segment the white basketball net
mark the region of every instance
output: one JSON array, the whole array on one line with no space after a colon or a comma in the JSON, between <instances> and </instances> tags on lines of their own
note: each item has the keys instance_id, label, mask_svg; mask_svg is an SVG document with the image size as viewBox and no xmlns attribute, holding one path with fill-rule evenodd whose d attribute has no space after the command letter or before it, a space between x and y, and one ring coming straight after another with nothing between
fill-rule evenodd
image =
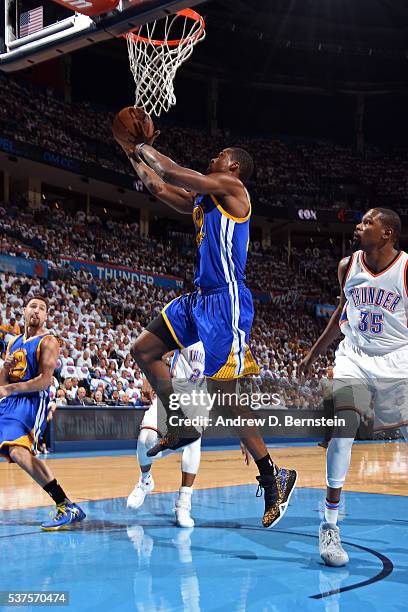
<instances>
[{"instance_id":1,"label":"white basketball net","mask_svg":"<svg viewBox=\"0 0 408 612\"><path fill-rule=\"evenodd\" d=\"M135 34L130 33L126 35L129 56L130 68L136 84L135 105L141 107L148 113L159 117L162 111L167 112L176 102L176 97L174 91L174 78L179 67L191 56L194 46L205 38L205 30L199 16L195 19L181 11L177 14L141 26ZM156 41L156 36L162 39Z\"/></svg>"}]
</instances>

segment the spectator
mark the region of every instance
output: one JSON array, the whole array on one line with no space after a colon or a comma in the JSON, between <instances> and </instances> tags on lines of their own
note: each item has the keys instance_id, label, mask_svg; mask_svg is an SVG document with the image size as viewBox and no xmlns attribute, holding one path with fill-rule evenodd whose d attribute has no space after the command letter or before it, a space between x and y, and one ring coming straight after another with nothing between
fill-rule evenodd
<instances>
[{"instance_id":1,"label":"spectator","mask_svg":"<svg viewBox=\"0 0 408 612\"><path fill-rule=\"evenodd\" d=\"M73 388L72 379L70 378L65 379L63 390L64 389L66 398L68 403L72 403L73 400L75 400L77 390Z\"/></svg>"},{"instance_id":2,"label":"spectator","mask_svg":"<svg viewBox=\"0 0 408 612\"><path fill-rule=\"evenodd\" d=\"M133 406L135 403L135 401L132 401L132 400L128 393L124 393L121 398L119 404L125 406Z\"/></svg>"},{"instance_id":3,"label":"spectator","mask_svg":"<svg viewBox=\"0 0 408 612\"><path fill-rule=\"evenodd\" d=\"M94 403L90 397L87 397L87 393L85 388L83 387L79 387L75 398L75 404L77 405L86 406L91 405Z\"/></svg>"},{"instance_id":4,"label":"spectator","mask_svg":"<svg viewBox=\"0 0 408 612\"><path fill-rule=\"evenodd\" d=\"M56 392L56 396L55 403L57 407L60 406L66 406L68 402L67 401L66 392L64 388L58 388Z\"/></svg>"},{"instance_id":5,"label":"spectator","mask_svg":"<svg viewBox=\"0 0 408 612\"><path fill-rule=\"evenodd\" d=\"M94 398L96 405L106 405L106 402L103 395L102 391L98 389L95 393L94 396Z\"/></svg>"},{"instance_id":6,"label":"spectator","mask_svg":"<svg viewBox=\"0 0 408 612\"><path fill-rule=\"evenodd\" d=\"M14 316L9 319L9 323L6 326L5 331L6 329L6 334L19 335L21 334L21 330L20 327L16 321L16 319Z\"/></svg>"}]
</instances>

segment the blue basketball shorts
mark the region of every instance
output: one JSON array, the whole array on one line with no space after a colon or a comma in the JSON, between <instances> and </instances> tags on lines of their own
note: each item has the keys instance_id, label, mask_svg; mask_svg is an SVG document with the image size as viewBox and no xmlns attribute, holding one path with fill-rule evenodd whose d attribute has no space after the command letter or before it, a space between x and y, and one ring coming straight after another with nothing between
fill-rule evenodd
<instances>
[{"instance_id":1,"label":"blue basketball shorts","mask_svg":"<svg viewBox=\"0 0 408 612\"><path fill-rule=\"evenodd\" d=\"M187 347L199 341L203 343L205 354L205 362L204 375L211 378L229 380L251 374L259 374L259 368L256 360L249 346L249 337L254 315L252 296L246 285L235 283L209 290L200 289L188 294L182 295L166 305L162 311L163 318L175 342L182 348Z\"/></svg>"},{"instance_id":2,"label":"blue basketball shorts","mask_svg":"<svg viewBox=\"0 0 408 612\"><path fill-rule=\"evenodd\" d=\"M25 447L34 454L36 453L37 445L43 434L47 423L48 403L48 393L44 391L30 395L17 394L5 398L0 401L0 456L5 457L8 461L12 462L9 453L9 446L15 446Z\"/></svg>"}]
</instances>

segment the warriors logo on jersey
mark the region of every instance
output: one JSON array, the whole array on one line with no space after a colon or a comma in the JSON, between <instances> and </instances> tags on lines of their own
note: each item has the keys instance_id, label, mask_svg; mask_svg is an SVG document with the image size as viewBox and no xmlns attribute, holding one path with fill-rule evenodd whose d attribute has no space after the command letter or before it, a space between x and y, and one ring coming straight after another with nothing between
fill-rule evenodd
<instances>
[{"instance_id":1,"label":"warriors logo on jersey","mask_svg":"<svg viewBox=\"0 0 408 612\"><path fill-rule=\"evenodd\" d=\"M205 235L202 230L204 223L204 212L201 206L197 205L194 209L193 214L193 220L195 225L196 231L196 241L197 247L200 247Z\"/></svg>"},{"instance_id":2,"label":"warriors logo on jersey","mask_svg":"<svg viewBox=\"0 0 408 612\"><path fill-rule=\"evenodd\" d=\"M27 367L27 354L25 349L19 348L19 349L12 351L12 355L16 362L14 366L10 371L9 376L10 382L16 382L23 379L26 373Z\"/></svg>"}]
</instances>

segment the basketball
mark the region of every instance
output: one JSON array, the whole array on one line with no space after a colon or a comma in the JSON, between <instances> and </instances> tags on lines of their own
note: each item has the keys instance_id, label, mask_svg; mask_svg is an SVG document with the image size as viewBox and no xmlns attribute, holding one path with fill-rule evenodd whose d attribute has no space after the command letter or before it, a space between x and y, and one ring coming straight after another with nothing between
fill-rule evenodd
<instances>
[{"instance_id":1,"label":"basketball","mask_svg":"<svg viewBox=\"0 0 408 612\"><path fill-rule=\"evenodd\" d=\"M126 150L133 150L136 145L145 142L149 142L154 135L155 129L153 122L149 114L143 108L130 106L122 109L114 118L112 126L112 130L115 140Z\"/></svg>"}]
</instances>

